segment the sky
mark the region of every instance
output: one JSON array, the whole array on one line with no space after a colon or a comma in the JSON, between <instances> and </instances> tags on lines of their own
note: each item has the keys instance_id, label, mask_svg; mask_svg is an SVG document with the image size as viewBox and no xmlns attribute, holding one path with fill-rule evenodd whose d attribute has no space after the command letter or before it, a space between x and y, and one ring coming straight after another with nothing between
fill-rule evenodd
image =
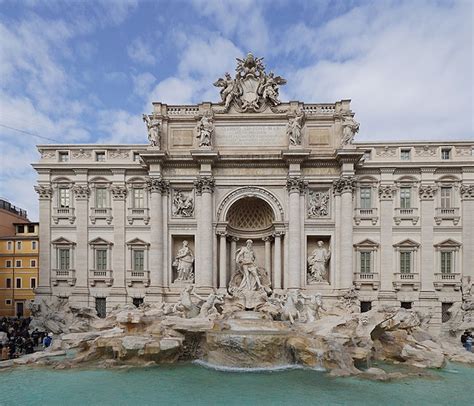
<instances>
[{"instance_id":1,"label":"sky","mask_svg":"<svg viewBox=\"0 0 474 406\"><path fill-rule=\"evenodd\" d=\"M343 99L352 99L352 109L361 125L356 141L425 140L474 140L473 81L473 1L412 0L408 1L298 0L166 0L150 1L128 0L28 0L18 1L0 0L0 196L27 210L31 220L38 220L38 199L33 189L37 176L30 164L40 159L35 145L46 143L146 143L146 130L140 114L151 111L151 101L159 101L169 104L185 104L219 100L219 90L211 84L227 71L234 72L236 58L251 52L256 56L265 58L266 67L289 81L281 90L281 99L318 103L334 102Z\"/></svg>"}]
</instances>

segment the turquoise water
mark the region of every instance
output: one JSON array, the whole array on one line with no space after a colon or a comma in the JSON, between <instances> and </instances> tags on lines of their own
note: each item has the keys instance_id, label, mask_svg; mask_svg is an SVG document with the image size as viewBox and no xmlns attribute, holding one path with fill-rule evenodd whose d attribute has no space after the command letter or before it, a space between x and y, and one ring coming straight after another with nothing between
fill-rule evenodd
<instances>
[{"instance_id":1,"label":"turquoise water","mask_svg":"<svg viewBox=\"0 0 474 406\"><path fill-rule=\"evenodd\" d=\"M326 373L311 370L297 369L269 372L221 372L193 364L119 370L82 370L14 369L0 372L0 405L7 405L143 405L285 405L375 405L380 406L403 405L473 405L474 368L453 364L441 372L434 372L432 378L411 378L396 382L376 382L355 378L331 378Z\"/></svg>"}]
</instances>

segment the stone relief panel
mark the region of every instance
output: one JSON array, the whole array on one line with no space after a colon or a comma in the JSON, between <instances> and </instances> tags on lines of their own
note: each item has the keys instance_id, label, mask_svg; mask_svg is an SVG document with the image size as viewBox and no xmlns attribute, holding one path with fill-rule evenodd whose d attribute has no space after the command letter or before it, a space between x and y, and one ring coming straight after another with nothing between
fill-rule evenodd
<instances>
[{"instance_id":1,"label":"stone relief panel","mask_svg":"<svg viewBox=\"0 0 474 406\"><path fill-rule=\"evenodd\" d=\"M330 237L312 236L308 236L307 249L308 254L307 261L307 284L325 283L329 283L329 275L331 254L330 247Z\"/></svg>"},{"instance_id":2,"label":"stone relief panel","mask_svg":"<svg viewBox=\"0 0 474 406\"><path fill-rule=\"evenodd\" d=\"M423 146L417 147L416 146L415 151L416 156L427 157L432 157L436 155L436 147L431 147L427 145Z\"/></svg>"},{"instance_id":3,"label":"stone relief panel","mask_svg":"<svg viewBox=\"0 0 474 406\"><path fill-rule=\"evenodd\" d=\"M172 207L172 216L176 218L190 218L194 216L194 209L195 205L194 200L194 194L193 190L178 190L173 190Z\"/></svg>"},{"instance_id":4,"label":"stone relief panel","mask_svg":"<svg viewBox=\"0 0 474 406\"><path fill-rule=\"evenodd\" d=\"M307 217L311 219L320 218L326 218L330 216L330 197L329 190L316 190L312 189L308 191L307 202Z\"/></svg>"},{"instance_id":5,"label":"stone relief panel","mask_svg":"<svg viewBox=\"0 0 474 406\"><path fill-rule=\"evenodd\" d=\"M81 149L77 150L73 150L71 154L73 159L88 159L92 158L92 151L88 150Z\"/></svg>"},{"instance_id":6,"label":"stone relief panel","mask_svg":"<svg viewBox=\"0 0 474 406\"><path fill-rule=\"evenodd\" d=\"M376 155L382 157L395 157L397 152L397 148L396 147L392 147L384 146L386 147L376 149Z\"/></svg>"},{"instance_id":7,"label":"stone relief panel","mask_svg":"<svg viewBox=\"0 0 474 406\"><path fill-rule=\"evenodd\" d=\"M172 273L172 279L173 283L194 283L195 279L194 266L194 236L173 236L172 241L173 252Z\"/></svg>"}]
</instances>

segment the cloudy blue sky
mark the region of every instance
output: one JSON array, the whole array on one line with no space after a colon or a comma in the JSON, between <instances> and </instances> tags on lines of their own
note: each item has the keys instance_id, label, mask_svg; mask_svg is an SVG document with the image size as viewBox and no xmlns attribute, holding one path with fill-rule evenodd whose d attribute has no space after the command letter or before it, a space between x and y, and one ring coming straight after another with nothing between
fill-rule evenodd
<instances>
[{"instance_id":1,"label":"cloudy blue sky","mask_svg":"<svg viewBox=\"0 0 474 406\"><path fill-rule=\"evenodd\" d=\"M169 104L219 100L218 90L211 85L217 77L235 68L235 59L251 51L258 56L264 56L267 67L288 79L281 98L311 102L331 102L349 97L361 127L357 140L473 139L473 1L442 1L260 0L182 0L150 1L128 0L32 0L16 1L0 0L0 196L29 211L33 220L37 218L37 197L32 189L37 177L29 164L39 159L35 144L52 142L27 133L66 143L124 142L128 143L145 142L146 136L140 114L151 109L150 101L161 101Z\"/></svg>"}]
</instances>

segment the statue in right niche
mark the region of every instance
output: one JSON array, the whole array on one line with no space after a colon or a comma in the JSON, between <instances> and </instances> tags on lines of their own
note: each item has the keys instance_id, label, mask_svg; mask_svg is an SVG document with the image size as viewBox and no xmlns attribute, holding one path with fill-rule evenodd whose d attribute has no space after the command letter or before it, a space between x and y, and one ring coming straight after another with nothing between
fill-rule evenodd
<instances>
[{"instance_id":1,"label":"statue in right niche","mask_svg":"<svg viewBox=\"0 0 474 406\"><path fill-rule=\"evenodd\" d=\"M308 258L308 267L309 271L308 276L308 282L327 282L328 270L328 264L331 254L330 250L326 249L323 241L318 241L317 246Z\"/></svg>"},{"instance_id":2,"label":"statue in right niche","mask_svg":"<svg viewBox=\"0 0 474 406\"><path fill-rule=\"evenodd\" d=\"M193 267L194 263L194 256L192 251L189 247L189 243L185 240L182 244L182 247L178 251L172 265L176 267L177 273L177 277L174 281L194 282L194 271Z\"/></svg>"}]
</instances>

